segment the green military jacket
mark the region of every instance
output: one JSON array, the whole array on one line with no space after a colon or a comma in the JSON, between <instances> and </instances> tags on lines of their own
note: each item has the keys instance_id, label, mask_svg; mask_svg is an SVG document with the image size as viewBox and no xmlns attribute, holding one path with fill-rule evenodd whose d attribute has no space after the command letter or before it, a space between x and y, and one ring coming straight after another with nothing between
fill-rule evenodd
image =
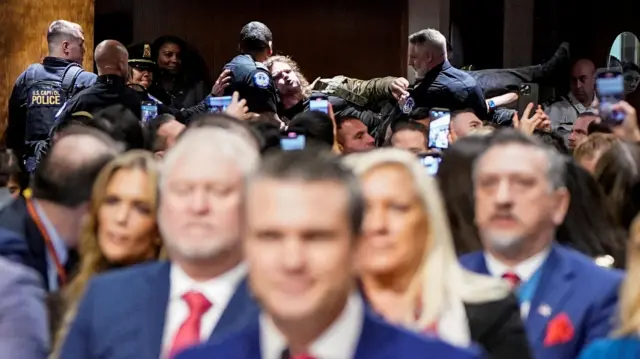
<instances>
[{"instance_id":1,"label":"green military jacket","mask_svg":"<svg viewBox=\"0 0 640 359\"><path fill-rule=\"evenodd\" d=\"M323 79L319 78L314 81L310 86L312 91L316 91L341 98L362 107L370 107L382 102L394 99L391 92L390 86L396 77L390 77L376 78L369 80L363 80L350 78L343 76L334 76L336 77Z\"/></svg>"}]
</instances>

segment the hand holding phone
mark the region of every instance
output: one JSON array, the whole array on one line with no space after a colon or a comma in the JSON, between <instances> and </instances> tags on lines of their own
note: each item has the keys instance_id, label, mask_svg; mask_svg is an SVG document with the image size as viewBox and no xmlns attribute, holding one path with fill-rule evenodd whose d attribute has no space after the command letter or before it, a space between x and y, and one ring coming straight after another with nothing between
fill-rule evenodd
<instances>
[{"instance_id":1,"label":"hand holding phone","mask_svg":"<svg viewBox=\"0 0 640 359\"><path fill-rule=\"evenodd\" d=\"M146 122L150 121L156 117L158 116L158 107L156 103L152 101L144 101L141 105L141 120L142 122Z\"/></svg>"},{"instance_id":2,"label":"hand holding phone","mask_svg":"<svg viewBox=\"0 0 640 359\"><path fill-rule=\"evenodd\" d=\"M450 116L450 112L448 109L438 108L433 108L430 112L430 117L431 121L429 127L429 132L428 147L431 148L445 149L449 147Z\"/></svg>"},{"instance_id":3,"label":"hand holding phone","mask_svg":"<svg viewBox=\"0 0 640 359\"><path fill-rule=\"evenodd\" d=\"M224 96L222 97L208 97L207 102L208 112L213 113L217 113L224 112L231 103L233 98L230 96Z\"/></svg>"},{"instance_id":4,"label":"hand holding phone","mask_svg":"<svg viewBox=\"0 0 640 359\"><path fill-rule=\"evenodd\" d=\"M624 80L623 73L621 68L604 68L596 70L596 90L599 103L599 114L603 121L604 122L613 125L617 125L623 122L625 117L625 113L614 106L624 99Z\"/></svg>"}]
</instances>

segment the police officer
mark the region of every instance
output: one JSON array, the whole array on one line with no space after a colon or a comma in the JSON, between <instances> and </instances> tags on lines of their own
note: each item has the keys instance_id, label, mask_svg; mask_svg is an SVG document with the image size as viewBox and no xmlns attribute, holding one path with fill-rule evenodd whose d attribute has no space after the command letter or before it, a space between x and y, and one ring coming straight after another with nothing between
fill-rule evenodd
<instances>
[{"instance_id":1,"label":"police officer","mask_svg":"<svg viewBox=\"0 0 640 359\"><path fill-rule=\"evenodd\" d=\"M47 33L48 51L48 56L44 58L43 62L30 65L19 77L14 86L9 103L8 125L6 135L7 147L12 149L21 160L21 164L30 172L35 168L36 158L48 136L56 114L69 98L76 92L83 88L91 86L96 80L96 75L92 73L83 71L81 65L85 54L83 29L80 25L63 20L57 20L50 25Z\"/></svg>"},{"instance_id":2,"label":"police officer","mask_svg":"<svg viewBox=\"0 0 640 359\"><path fill-rule=\"evenodd\" d=\"M158 114L172 114L179 122L184 123L192 116L198 114L207 112L207 103L206 98L198 104L189 108L178 110L166 105L157 98L150 94L148 90L153 83L154 77L154 73L157 68L156 64L152 59L151 45L146 43L142 43L131 46L127 48L129 56L128 65L129 63L128 86L138 92L143 101L155 102L158 110Z\"/></svg>"},{"instance_id":3,"label":"police officer","mask_svg":"<svg viewBox=\"0 0 640 359\"><path fill-rule=\"evenodd\" d=\"M262 115L269 118L272 122L283 125L277 114L277 95L274 82L268 69L263 63L271 56L273 39L271 31L265 24L255 21L249 23L242 28L240 36L239 50L241 54L235 57L230 63L226 64L224 68L230 70L231 83L225 90L224 95L231 96L235 91L239 92L241 98L246 100L250 112Z\"/></svg>"},{"instance_id":4,"label":"police officer","mask_svg":"<svg viewBox=\"0 0 640 359\"><path fill-rule=\"evenodd\" d=\"M129 110L139 118L141 118L141 106L143 98L133 89L127 86L127 78L129 73L128 56L127 48L119 42L114 40L105 40L99 44L96 48L94 56L99 75L94 85L80 92L69 101L67 103L56 118L56 123L75 113L84 111L92 114L115 104L120 104Z\"/></svg>"}]
</instances>

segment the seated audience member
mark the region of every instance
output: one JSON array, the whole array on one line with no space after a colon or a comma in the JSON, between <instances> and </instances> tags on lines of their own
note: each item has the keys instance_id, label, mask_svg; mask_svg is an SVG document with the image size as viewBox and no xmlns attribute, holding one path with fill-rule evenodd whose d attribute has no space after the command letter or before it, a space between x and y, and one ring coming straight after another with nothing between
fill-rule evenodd
<instances>
[{"instance_id":1,"label":"seated audience member","mask_svg":"<svg viewBox=\"0 0 640 359\"><path fill-rule=\"evenodd\" d=\"M590 173L594 174L596 166L601 156L606 152L614 145L619 142L616 136L612 134L595 133L590 135L574 149L573 154L574 160Z\"/></svg>"},{"instance_id":2,"label":"seated audience member","mask_svg":"<svg viewBox=\"0 0 640 359\"><path fill-rule=\"evenodd\" d=\"M15 199L19 197L22 191L24 182L22 172L17 159L12 150L6 149L0 151L0 208L4 207L7 204L13 199Z\"/></svg>"},{"instance_id":3,"label":"seated audience member","mask_svg":"<svg viewBox=\"0 0 640 359\"><path fill-rule=\"evenodd\" d=\"M459 139L468 136L470 132L483 126L483 123L476 115L471 109L465 109L461 110L455 111L451 114L449 138L450 143L453 143Z\"/></svg>"},{"instance_id":4,"label":"seated audience member","mask_svg":"<svg viewBox=\"0 0 640 359\"><path fill-rule=\"evenodd\" d=\"M571 129L571 132L568 137L568 147L571 152L581 143L585 141L589 133L588 130L589 125L597 119L597 115L591 112L586 112L579 114L576 120Z\"/></svg>"},{"instance_id":5,"label":"seated audience member","mask_svg":"<svg viewBox=\"0 0 640 359\"><path fill-rule=\"evenodd\" d=\"M535 129L533 132L533 136L537 137L541 142L555 149L559 153L563 155L569 155L569 150L566 145L564 139L559 135L554 132L544 131L546 130Z\"/></svg>"},{"instance_id":6,"label":"seated audience member","mask_svg":"<svg viewBox=\"0 0 640 359\"><path fill-rule=\"evenodd\" d=\"M606 124L602 123L598 123L594 121L594 122L589 123L587 130L588 135L589 135L597 133L608 134L612 134L613 132L612 128Z\"/></svg>"},{"instance_id":7,"label":"seated audience member","mask_svg":"<svg viewBox=\"0 0 640 359\"><path fill-rule=\"evenodd\" d=\"M606 205L606 198L600 186L592 175L571 159L567 158L565 177L565 184L570 196L570 203L565 217L562 223L558 228L556 236L558 243L568 246L596 260L596 264L607 267L624 268L624 250L625 244L624 231L620 231Z\"/></svg>"},{"instance_id":8,"label":"seated audience member","mask_svg":"<svg viewBox=\"0 0 640 359\"><path fill-rule=\"evenodd\" d=\"M373 149L375 144L375 140L368 132L367 126L362 121L356 117L346 116L348 117L340 117L336 116L337 134L338 142L341 147L344 154L367 151Z\"/></svg>"},{"instance_id":9,"label":"seated audience member","mask_svg":"<svg viewBox=\"0 0 640 359\"><path fill-rule=\"evenodd\" d=\"M394 149L384 149L348 156L345 160L360 178L367 209L363 224L363 235L356 259L356 267L359 274L362 293L372 308L390 322L402 325L418 332L432 335L457 346L466 347L477 341L492 358L529 358L529 349L517 302L508 285L500 280L465 270L458 262L443 203L435 180L426 173L414 156Z\"/></svg>"},{"instance_id":10,"label":"seated audience member","mask_svg":"<svg viewBox=\"0 0 640 359\"><path fill-rule=\"evenodd\" d=\"M402 122L394 124L392 136L390 140L391 147L407 150L416 154L427 152L428 130L422 124L415 122Z\"/></svg>"},{"instance_id":11,"label":"seated audience member","mask_svg":"<svg viewBox=\"0 0 640 359\"><path fill-rule=\"evenodd\" d=\"M330 147L334 147L335 137L335 129L330 116L324 113L317 111L307 111L299 114L294 117L289 124L287 132L293 132L305 135L307 142L313 142L317 145L325 145Z\"/></svg>"},{"instance_id":12,"label":"seated audience member","mask_svg":"<svg viewBox=\"0 0 640 359\"><path fill-rule=\"evenodd\" d=\"M482 248L475 220L472 174L474 160L488 148L489 138L471 135L457 141L443 153L436 178L439 183L447 213L456 253L460 255L483 249Z\"/></svg>"},{"instance_id":13,"label":"seated audience member","mask_svg":"<svg viewBox=\"0 0 640 359\"><path fill-rule=\"evenodd\" d=\"M249 359L264 358L317 358L406 359L420 357L447 358L478 358L477 353L468 349L456 348L436 339L423 337L386 323L366 309L360 296L354 291L356 281L352 270L360 238L365 206L360 187L355 176L332 155L315 151L289 151L267 156L262 167L249 179L244 199L244 222L245 228L244 251L249 269L249 280L252 290L262 307L262 313L244 329L222 341L186 350L178 359L221 358Z\"/></svg>"},{"instance_id":14,"label":"seated audience member","mask_svg":"<svg viewBox=\"0 0 640 359\"><path fill-rule=\"evenodd\" d=\"M594 176L596 180L602 188L606 197L606 204L614 219L614 223L623 231L628 231L632 221L640 211L640 191L638 191L640 184L640 173L637 168L640 168L640 148L637 144L624 142L619 142L613 146L601 156L596 165Z\"/></svg>"},{"instance_id":15,"label":"seated audience member","mask_svg":"<svg viewBox=\"0 0 640 359\"><path fill-rule=\"evenodd\" d=\"M258 308L249 293L244 278L246 273L240 236L243 225L240 220L242 191L245 177L259 162L259 154L254 142L237 132L214 127L188 128L164 158L160 167L157 221L164 247L170 260L139 265L98 275L89 281L60 350L60 358L113 359L133 356L138 359L174 358L182 350L201 341L218 340L242 328L258 316Z\"/></svg>"},{"instance_id":16,"label":"seated audience member","mask_svg":"<svg viewBox=\"0 0 640 359\"><path fill-rule=\"evenodd\" d=\"M244 121L242 121L226 113L217 113L213 114L207 114L199 115L193 118L188 125L186 130L181 132L181 134L178 138L185 133L192 129L203 128L220 128L234 133L242 137L253 145L259 150L261 147L261 141L260 137L253 128Z\"/></svg>"},{"instance_id":17,"label":"seated audience member","mask_svg":"<svg viewBox=\"0 0 640 359\"><path fill-rule=\"evenodd\" d=\"M46 289L50 291L55 291L69 282L77 261L76 249L78 245L82 220L86 213L93 183L102 167L119 153L120 146L104 134L97 131L89 131L82 134L70 134L62 136L53 146L50 152L38 166L33 176L31 185L32 197L24 199L20 198L0 210L0 254L34 269L38 272Z\"/></svg>"},{"instance_id":18,"label":"seated audience member","mask_svg":"<svg viewBox=\"0 0 640 359\"><path fill-rule=\"evenodd\" d=\"M80 264L78 274L63 292L63 302L59 308L60 318L66 310L66 323L70 323L76 312L76 307L82 296L90 279L100 273L157 259L161 248L161 242L156 221L158 172L156 162L152 155L146 151L132 150L116 158L104 167L94 183L89 212L83 227L79 243ZM68 329L63 326L58 334L55 348L59 349ZM53 328L59 328L59 323L51 323Z\"/></svg>"},{"instance_id":19,"label":"seated audience member","mask_svg":"<svg viewBox=\"0 0 640 359\"><path fill-rule=\"evenodd\" d=\"M555 233L565 217L570 200L565 182L566 160L559 154L532 137L511 129L504 129L492 137L488 149L476 160L473 176L474 183L476 223L484 249L461 257L461 263L471 270L507 280L517 293L528 336L536 359L573 359L592 341L606 336L611 329L611 320L618 300L618 290L622 277L620 272L597 266L591 258L557 243Z\"/></svg>"},{"instance_id":20,"label":"seated audience member","mask_svg":"<svg viewBox=\"0 0 640 359\"><path fill-rule=\"evenodd\" d=\"M49 339L47 323L47 312L45 302L45 292L42 288L40 281L36 272L4 258L0 258L0 291L2 295L0 301L0 351L4 358L45 359L49 352Z\"/></svg>"},{"instance_id":21,"label":"seated audience member","mask_svg":"<svg viewBox=\"0 0 640 359\"><path fill-rule=\"evenodd\" d=\"M638 305L640 298L640 283L637 276L640 272L640 216L633 221L630 231L630 236L628 242L628 264L627 271L628 273L623 282L620 296L620 302L616 323L616 329L609 338L597 340L586 348L578 359L636 359L640 353L640 339L637 334L640 333L640 320L639 322L640 308Z\"/></svg>"},{"instance_id":22,"label":"seated audience member","mask_svg":"<svg viewBox=\"0 0 640 359\"><path fill-rule=\"evenodd\" d=\"M161 158L164 157L165 152L174 146L178 137L186 127L185 125L177 121L173 115L163 114L150 121L146 124L148 129L149 139L152 151L157 158Z\"/></svg>"}]
</instances>

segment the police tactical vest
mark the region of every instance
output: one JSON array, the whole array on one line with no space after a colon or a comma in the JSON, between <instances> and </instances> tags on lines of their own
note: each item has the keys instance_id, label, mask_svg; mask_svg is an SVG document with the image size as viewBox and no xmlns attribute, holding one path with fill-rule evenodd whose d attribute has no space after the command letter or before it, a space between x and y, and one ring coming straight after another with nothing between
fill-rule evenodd
<instances>
[{"instance_id":1,"label":"police tactical vest","mask_svg":"<svg viewBox=\"0 0 640 359\"><path fill-rule=\"evenodd\" d=\"M42 70L42 64L31 65L26 71L26 103L22 105L26 107L25 144L23 161L27 170L32 173L36 165L45 152L47 140L56 115L65 103L74 93L76 79L84 71L81 66L75 63L71 63L66 67L60 80L55 79L39 80L35 78L39 69Z\"/></svg>"}]
</instances>

